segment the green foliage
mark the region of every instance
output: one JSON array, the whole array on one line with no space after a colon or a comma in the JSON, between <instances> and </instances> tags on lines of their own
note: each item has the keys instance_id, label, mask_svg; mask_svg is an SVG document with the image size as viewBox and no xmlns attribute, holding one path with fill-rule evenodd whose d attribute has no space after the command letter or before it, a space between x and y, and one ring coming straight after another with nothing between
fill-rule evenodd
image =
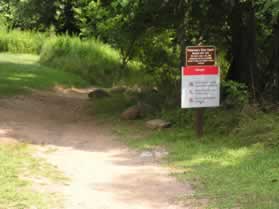
<instances>
[{"instance_id":1,"label":"green foliage","mask_svg":"<svg viewBox=\"0 0 279 209\"><path fill-rule=\"evenodd\" d=\"M118 80L121 70L119 54L116 50L112 49L111 47L96 40L91 40L83 41L78 38L67 36L57 36L59 37L54 37L46 41L42 50L40 58L40 63L53 67L61 69L66 71L75 73L81 76L92 83L102 86L111 86L114 82Z\"/></svg>"},{"instance_id":2,"label":"green foliage","mask_svg":"<svg viewBox=\"0 0 279 209\"><path fill-rule=\"evenodd\" d=\"M277 19L276 19L279 14L279 1L277 0L272 0L265 2L265 5L264 10L267 11L271 12L274 17L274 21L277 21Z\"/></svg>"},{"instance_id":3,"label":"green foliage","mask_svg":"<svg viewBox=\"0 0 279 209\"><path fill-rule=\"evenodd\" d=\"M224 104L227 107L241 108L240 109L245 105L248 104L249 98L247 87L243 84L232 81L223 81L222 84L222 94L223 106Z\"/></svg>"},{"instance_id":4,"label":"green foliage","mask_svg":"<svg viewBox=\"0 0 279 209\"><path fill-rule=\"evenodd\" d=\"M10 31L8 34L5 30L0 30L0 52L24 53L26 53L39 54L46 38L45 34L31 32L15 31Z\"/></svg>"},{"instance_id":5,"label":"green foliage","mask_svg":"<svg viewBox=\"0 0 279 209\"><path fill-rule=\"evenodd\" d=\"M40 54L40 63L56 68L77 74L93 84L104 86L110 86L116 82L129 82L132 86L136 83L146 83L148 80L140 80L138 76L142 77L149 77L138 70L141 63L134 62L129 64L124 68L122 65L119 52L108 45L94 39L82 40L77 37L73 37L66 35L56 36L52 34L22 31L11 31L8 33L0 29L0 52L27 53Z\"/></svg>"},{"instance_id":6,"label":"green foliage","mask_svg":"<svg viewBox=\"0 0 279 209\"><path fill-rule=\"evenodd\" d=\"M4 0L0 2L0 12L2 12L4 17L7 24L7 29L35 30L33 31L48 31L51 27L55 26L55 30L60 33L64 33L68 32L70 34L78 33L79 31L77 24L78 20L75 10L79 5L79 1L75 0L27 0L23 1L17 0Z\"/></svg>"},{"instance_id":7,"label":"green foliage","mask_svg":"<svg viewBox=\"0 0 279 209\"><path fill-rule=\"evenodd\" d=\"M79 24L80 22L79 16L80 12L79 6L81 6L81 2L78 0L55 0L54 3L55 9L54 11L56 12L55 19L56 31L59 33L67 33L71 35L76 34L74 35L78 35L80 32Z\"/></svg>"},{"instance_id":8,"label":"green foliage","mask_svg":"<svg viewBox=\"0 0 279 209\"><path fill-rule=\"evenodd\" d=\"M0 14L0 31L2 31L6 30L6 21L4 16Z\"/></svg>"},{"instance_id":9,"label":"green foliage","mask_svg":"<svg viewBox=\"0 0 279 209\"><path fill-rule=\"evenodd\" d=\"M88 85L86 82L81 79L76 75L58 70L52 69L47 67L41 66L37 63L39 57L32 55L20 55L4 54L0 54L0 96L4 96L15 95L21 93L25 93L30 92L31 89L46 90L53 88L57 85L61 85L67 87L71 87L73 86L80 87Z\"/></svg>"},{"instance_id":10,"label":"green foliage","mask_svg":"<svg viewBox=\"0 0 279 209\"><path fill-rule=\"evenodd\" d=\"M98 0L23 0L1 0L0 5L0 17L7 31L14 29L38 31L54 31L58 34L76 35L82 38L100 40L119 50L119 55L122 71L119 76L123 75L131 60L141 63L144 73L153 76L156 86L162 88L169 95L171 91L178 91L179 85L180 68L185 62L185 49L186 45L208 44L217 46L218 56L218 63L224 72L223 79L229 79L246 84L251 95L259 100L263 97L259 92L264 92L264 97L270 97L272 101L278 101L278 60L278 21L279 7L278 0L253 0L210 1L178 0L167 1L155 0L136 0L132 1L122 0L112 0L108 1ZM89 78L95 82L97 78ZM37 52L39 50L28 50ZM172 93L173 97L178 96Z\"/></svg>"}]
</instances>

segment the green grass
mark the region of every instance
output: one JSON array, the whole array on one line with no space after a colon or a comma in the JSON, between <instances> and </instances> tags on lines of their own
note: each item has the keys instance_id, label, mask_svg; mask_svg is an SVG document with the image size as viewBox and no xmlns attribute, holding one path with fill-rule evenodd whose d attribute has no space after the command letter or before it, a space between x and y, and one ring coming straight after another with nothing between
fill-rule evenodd
<instances>
[{"instance_id":1,"label":"green grass","mask_svg":"<svg viewBox=\"0 0 279 209\"><path fill-rule=\"evenodd\" d=\"M56 85L62 85L66 87L77 86L77 87L89 85L86 82L76 75L71 73L46 67L41 65L37 63L39 58L38 56L34 55L17 55L5 53L1 53L0 56L0 96L7 96L30 92L31 89L43 90L47 90L52 88Z\"/></svg>"},{"instance_id":2,"label":"green grass","mask_svg":"<svg viewBox=\"0 0 279 209\"><path fill-rule=\"evenodd\" d=\"M92 83L102 86L111 86L114 82L118 80L121 72L120 56L118 52L114 49L107 45L96 40L81 40L76 37L62 36L58 36L47 40L44 45L40 57L40 62L44 64L52 67L56 67L65 71L75 73L81 76Z\"/></svg>"},{"instance_id":3,"label":"green grass","mask_svg":"<svg viewBox=\"0 0 279 209\"><path fill-rule=\"evenodd\" d=\"M55 194L43 194L38 191L35 191L32 187L32 181L27 179L42 178L48 178L51 182L54 178L49 178L49 175L54 176L62 176L62 174L42 160L31 157L32 153L32 149L26 145L22 144L4 145L2 144L0 147L0 162L1 166L0 171L0 208L22 209L34 207L42 209L52 208L60 205L60 201L58 197L55 196Z\"/></svg>"},{"instance_id":4,"label":"green grass","mask_svg":"<svg viewBox=\"0 0 279 209\"><path fill-rule=\"evenodd\" d=\"M188 180L195 186L197 198L208 198L210 202L209 208L215 208L224 209L240 207L246 209L275 209L279 208L279 146L268 143L268 138L264 138L268 144L265 144L263 140L253 138L260 136L256 133L250 134L251 139L243 133L234 135L232 134L225 136L210 133L201 139L197 139L192 128L181 129L177 129L155 132L148 136L142 137L137 137L142 135L146 132L142 127L138 128L132 127L126 123L123 127L114 128L125 138L127 143L131 146L138 149L151 149L157 146L164 146L169 150L170 154L168 158L168 163L172 166L184 171L184 173L174 174L182 180ZM266 132L265 135L272 135L277 138L277 142L279 142L279 124L271 130ZM269 116L269 120L272 120L274 125L278 121L278 117ZM137 140L132 138L136 132ZM256 130L252 131L250 128L250 132L256 132Z\"/></svg>"},{"instance_id":5,"label":"green grass","mask_svg":"<svg viewBox=\"0 0 279 209\"><path fill-rule=\"evenodd\" d=\"M248 146L239 146L234 137L207 137L203 138L204 142L199 142L190 130L186 131L176 130L175 131L158 133L140 142L129 143L140 147L151 148L152 146L163 145L167 147L170 151L169 164L185 171L176 175L183 180L188 180L194 184L197 198L207 198L210 202L209 208L234 208L238 207L248 209L248 208L255 209L275 209L279 207L279 199L278 182L272 182L279 181L278 150L265 148L261 143Z\"/></svg>"},{"instance_id":6,"label":"green grass","mask_svg":"<svg viewBox=\"0 0 279 209\"><path fill-rule=\"evenodd\" d=\"M183 181L186 180L194 185L196 199L205 198L209 200L208 208L229 209L235 208L250 209L279 209L279 113L262 113L256 108L249 106L242 108L242 110L227 110L222 108L207 110L206 115L205 136L199 140L195 135L192 124L193 112L185 110L178 110L167 111L160 117L164 117L175 123L173 128L168 130L158 131L147 130L143 121L122 121L118 119L119 115L114 108L106 104L106 118L102 117L98 119L105 124L109 122L112 123L113 130L130 146L137 149L152 149L158 146L163 146L167 148L170 154L167 159L167 164L178 169L179 172L173 174ZM103 115L101 105L95 105L94 108L100 108L94 111L97 114ZM114 102L118 100L112 98Z\"/></svg>"},{"instance_id":7,"label":"green grass","mask_svg":"<svg viewBox=\"0 0 279 209\"><path fill-rule=\"evenodd\" d=\"M108 45L94 39L86 40L82 40L77 37L72 37L65 35L58 35L28 31L19 31L15 30L8 32L0 28L0 52L21 53L36 54L40 55L40 63L50 67L77 74L92 84L102 86L112 86L113 84L122 80L122 76L128 74L128 70L123 71L121 64L121 58L119 52ZM137 68L137 64L133 63L134 64L129 64L129 68Z\"/></svg>"},{"instance_id":8,"label":"green grass","mask_svg":"<svg viewBox=\"0 0 279 209\"><path fill-rule=\"evenodd\" d=\"M26 53L39 54L45 41L47 37L47 35L45 34L26 31L19 31L15 30L8 33L7 31L0 28L0 52L22 53Z\"/></svg>"},{"instance_id":9,"label":"green grass","mask_svg":"<svg viewBox=\"0 0 279 209\"><path fill-rule=\"evenodd\" d=\"M124 83L133 84L150 84L155 82L151 75L144 73L140 70L142 67L140 62L133 61L128 64L127 68L123 69L121 62L121 57L119 51L95 39L82 40L78 37L74 37L65 35L56 35L49 33L41 33L29 31L21 31L13 30L8 33L7 31L0 27L0 52L36 54L40 56L39 62L43 65L58 69L78 75L92 84L104 87L109 87L115 84Z\"/></svg>"}]
</instances>

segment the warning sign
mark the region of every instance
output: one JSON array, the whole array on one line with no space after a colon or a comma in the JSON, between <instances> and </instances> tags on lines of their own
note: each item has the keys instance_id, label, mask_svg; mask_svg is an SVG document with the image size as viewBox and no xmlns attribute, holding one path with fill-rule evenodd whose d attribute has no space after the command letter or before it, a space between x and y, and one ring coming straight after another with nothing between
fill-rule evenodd
<instances>
[{"instance_id":1,"label":"warning sign","mask_svg":"<svg viewBox=\"0 0 279 209\"><path fill-rule=\"evenodd\" d=\"M212 107L218 107L220 104L220 72L218 66L188 66L183 68L182 69L182 108L191 108Z\"/></svg>"},{"instance_id":2,"label":"warning sign","mask_svg":"<svg viewBox=\"0 0 279 209\"><path fill-rule=\"evenodd\" d=\"M186 50L186 65L189 66L202 66L215 65L216 52L216 48L212 46L196 46L192 47L187 47Z\"/></svg>"}]
</instances>

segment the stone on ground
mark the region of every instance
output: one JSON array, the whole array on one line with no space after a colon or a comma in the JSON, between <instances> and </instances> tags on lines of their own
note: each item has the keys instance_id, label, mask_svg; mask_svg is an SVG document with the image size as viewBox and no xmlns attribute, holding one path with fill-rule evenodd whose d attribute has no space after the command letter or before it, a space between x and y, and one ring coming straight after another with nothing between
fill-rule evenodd
<instances>
[{"instance_id":1,"label":"stone on ground","mask_svg":"<svg viewBox=\"0 0 279 209\"><path fill-rule=\"evenodd\" d=\"M154 119L156 120L151 120L146 122L146 126L152 129L162 129L169 128L171 125L171 123L167 121L160 119Z\"/></svg>"}]
</instances>

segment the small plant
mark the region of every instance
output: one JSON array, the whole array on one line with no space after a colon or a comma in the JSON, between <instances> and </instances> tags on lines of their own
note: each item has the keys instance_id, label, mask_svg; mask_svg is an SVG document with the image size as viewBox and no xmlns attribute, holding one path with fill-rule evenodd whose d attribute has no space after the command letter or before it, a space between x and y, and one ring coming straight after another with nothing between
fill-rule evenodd
<instances>
[{"instance_id":1,"label":"small plant","mask_svg":"<svg viewBox=\"0 0 279 209\"><path fill-rule=\"evenodd\" d=\"M249 99L247 87L243 84L237 82L231 81L223 81L222 84L222 103L225 107L229 108L242 107L246 104L248 104Z\"/></svg>"}]
</instances>

